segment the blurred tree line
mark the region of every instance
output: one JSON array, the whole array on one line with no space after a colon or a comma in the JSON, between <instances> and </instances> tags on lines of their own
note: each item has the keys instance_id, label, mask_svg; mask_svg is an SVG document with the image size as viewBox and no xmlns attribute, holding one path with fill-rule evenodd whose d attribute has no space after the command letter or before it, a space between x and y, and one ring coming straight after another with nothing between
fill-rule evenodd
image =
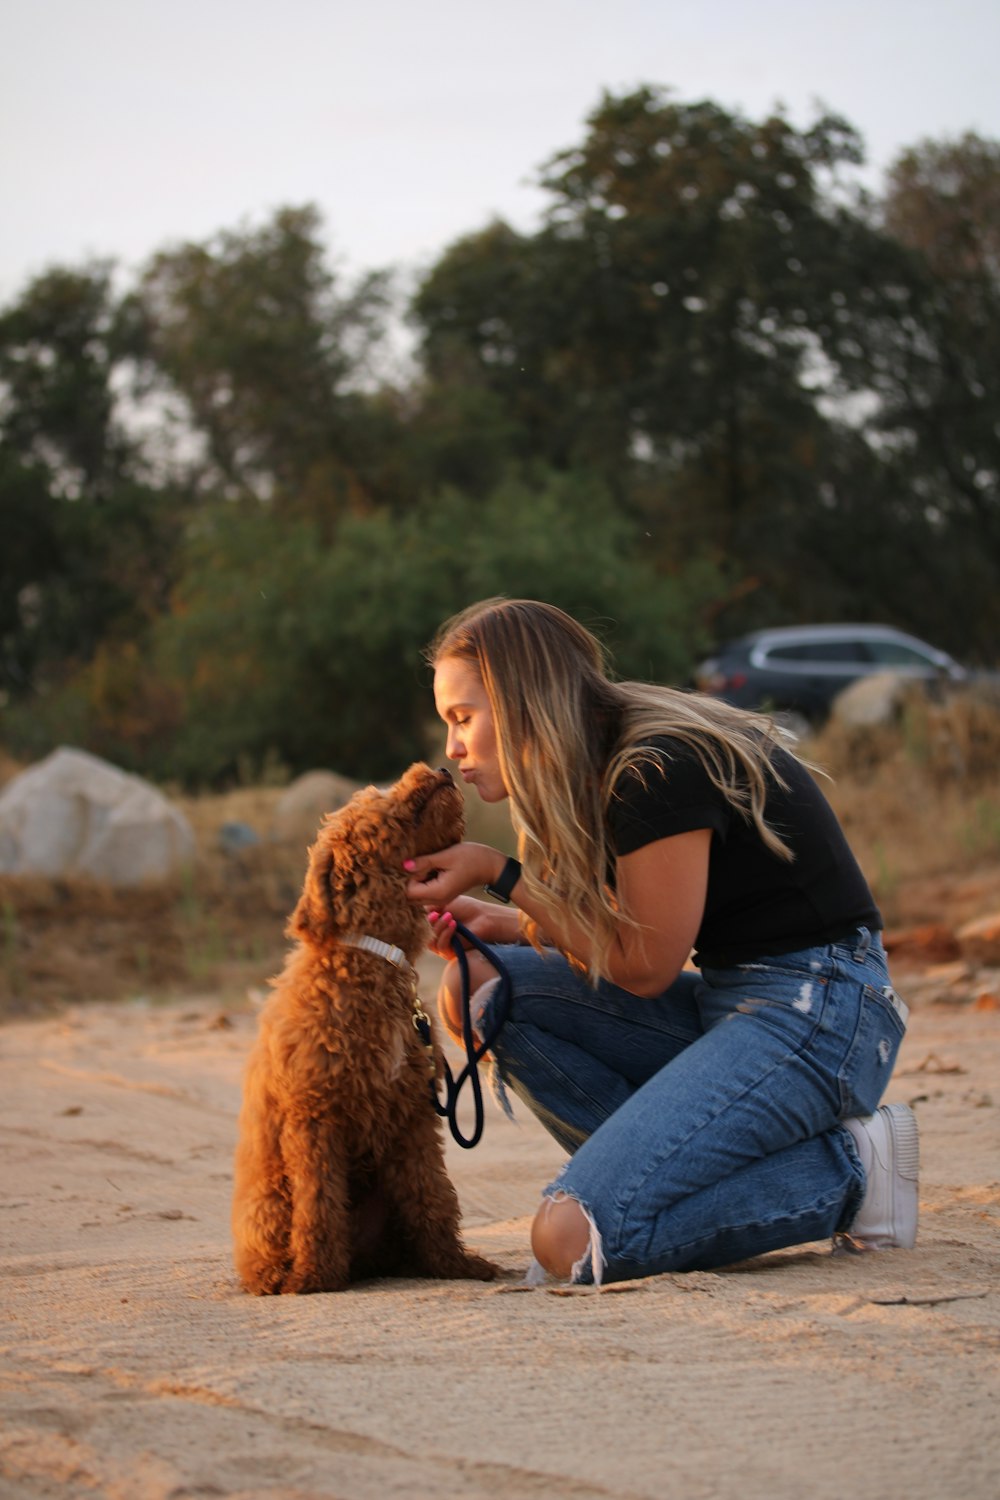
<instances>
[{"instance_id":1,"label":"blurred tree line","mask_svg":"<svg viewBox=\"0 0 1000 1500\"><path fill-rule=\"evenodd\" d=\"M849 123L827 114L798 130L778 113L758 122L646 87L599 103L581 143L542 169L550 210L534 234L495 221L449 246L407 300L415 352L404 374L387 372L399 295L389 272L372 272L350 285L329 265L315 208L283 208L267 223L164 249L123 289L109 263L45 270L0 315L0 736L14 753L37 754L69 740L151 775L198 784L324 764L357 776L392 774L422 749L431 705L420 649L446 614L494 592L547 598L579 615L606 637L622 674L682 682L712 642L759 624L858 618L897 623L972 661L996 660L1000 623L1000 144L975 137L919 144L896 160L878 197L858 186L863 144Z\"/></svg>"}]
</instances>

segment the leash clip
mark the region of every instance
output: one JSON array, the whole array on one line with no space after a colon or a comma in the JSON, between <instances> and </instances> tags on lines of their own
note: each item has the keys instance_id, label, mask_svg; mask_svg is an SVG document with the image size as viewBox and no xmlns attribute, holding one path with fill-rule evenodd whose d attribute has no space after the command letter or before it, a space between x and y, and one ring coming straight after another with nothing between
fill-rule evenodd
<instances>
[{"instance_id":1,"label":"leash clip","mask_svg":"<svg viewBox=\"0 0 1000 1500\"><path fill-rule=\"evenodd\" d=\"M437 1069L430 1018L421 1006L419 999L415 995L414 1000L414 1008L411 1020L425 1051L431 1083L432 1094L434 1092L437 1073Z\"/></svg>"}]
</instances>

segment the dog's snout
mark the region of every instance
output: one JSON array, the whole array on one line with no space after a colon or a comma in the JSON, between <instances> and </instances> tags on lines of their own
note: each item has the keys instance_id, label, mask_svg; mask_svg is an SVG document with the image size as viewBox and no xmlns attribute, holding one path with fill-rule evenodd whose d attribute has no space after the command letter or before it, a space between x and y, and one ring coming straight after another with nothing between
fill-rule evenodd
<instances>
[{"instance_id":1,"label":"dog's snout","mask_svg":"<svg viewBox=\"0 0 1000 1500\"><path fill-rule=\"evenodd\" d=\"M454 784L454 779L449 767L439 767L437 770L437 774L448 783Z\"/></svg>"}]
</instances>

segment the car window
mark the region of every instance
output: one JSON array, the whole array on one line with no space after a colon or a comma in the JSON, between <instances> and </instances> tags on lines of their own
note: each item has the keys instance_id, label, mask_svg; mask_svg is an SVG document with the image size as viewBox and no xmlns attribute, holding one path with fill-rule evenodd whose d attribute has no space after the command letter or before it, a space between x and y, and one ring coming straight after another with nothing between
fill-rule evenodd
<instances>
[{"instance_id":1,"label":"car window","mask_svg":"<svg viewBox=\"0 0 1000 1500\"><path fill-rule=\"evenodd\" d=\"M937 668L937 662L927 654L908 645L892 641L871 640L868 645L872 660L885 665L903 666L908 665L917 665L927 668Z\"/></svg>"},{"instance_id":2,"label":"car window","mask_svg":"<svg viewBox=\"0 0 1000 1500\"><path fill-rule=\"evenodd\" d=\"M854 664L868 660L859 643L853 641L828 641L824 640L772 646L765 655L771 660Z\"/></svg>"}]
</instances>

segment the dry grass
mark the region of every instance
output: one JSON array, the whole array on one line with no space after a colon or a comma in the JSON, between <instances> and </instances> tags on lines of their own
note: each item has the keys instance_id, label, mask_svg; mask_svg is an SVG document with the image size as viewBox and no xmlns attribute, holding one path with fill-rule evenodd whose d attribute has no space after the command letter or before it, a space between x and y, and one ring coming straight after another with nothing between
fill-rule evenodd
<instances>
[{"instance_id":1,"label":"dry grass","mask_svg":"<svg viewBox=\"0 0 1000 1500\"><path fill-rule=\"evenodd\" d=\"M820 783L835 808L889 923L941 919L942 886L949 885L960 908L968 900L982 905L976 891L980 885L996 893L981 899L1000 904L1000 884L994 879L1000 856L1000 706L969 694L957 694L938 704L915 693L904 701L898 724L854 729L832 722L823 734L802 747L803 755L830 775Z\"/></svg>"}]
</instances>

